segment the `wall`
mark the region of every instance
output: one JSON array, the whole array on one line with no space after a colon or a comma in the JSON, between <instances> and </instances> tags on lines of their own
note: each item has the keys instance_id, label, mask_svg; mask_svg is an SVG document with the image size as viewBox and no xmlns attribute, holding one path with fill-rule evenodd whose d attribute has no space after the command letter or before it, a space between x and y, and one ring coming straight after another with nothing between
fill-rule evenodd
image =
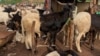
<instances>
[{"instance_id":1,"label":"wall","mask_svg":"<svg viewBox=\"0 0 100 56\"><path fill-rule=\"evenodd\" d=\"M89 7L89 3L79 3L77 4L78 8L78 12L83 11Z\"/></svg>"}]
</instances>

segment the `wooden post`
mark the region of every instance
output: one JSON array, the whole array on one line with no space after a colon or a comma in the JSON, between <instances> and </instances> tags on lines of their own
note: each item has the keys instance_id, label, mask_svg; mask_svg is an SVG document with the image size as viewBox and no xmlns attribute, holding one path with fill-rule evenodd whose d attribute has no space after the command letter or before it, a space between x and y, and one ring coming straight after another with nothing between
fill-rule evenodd
<instances>
[{"instance_id":1,"label":"wooden post","mask_svg":"<svg viewBox=\"0 0 100 56\"><path fill-rule=\"evenodd\" d=\"M73 48L73 43L74 31L74 27L73 20L70 20L67 31L67 36L66 41L67 39L66 43L66 47L68 44L69 49L72 50Z\"/></svg>"},{"instance_id":2,"label":"wooden post","mask_svg":"<svg viewBox=\"0 0 100 56\"><path fill-rule=\"evenodd\" d=\"M91 14L94 14L96 12L96 8L95 5L97 5L97 0L91 0L90 2L90 6L91 12L90 10Z\"/></svg>"},{"instance_id":3,"label":"wooden post","mask_svg":"<svg viewBox=\"0 0 100 56\"><path fill-rule=\"evenodd\" d=\"M69 41L70 43L70 29L71 31L70 27L70 22L68 23L69 25L68 24L67 28L68 26L67 31L66 35L67 33L66 42L66 46L68 46L69 48L70 44Z\"/></svg>"},{"instance_id":4,"label":"wooden post","mask_svg":"<svg viewBox=\"0 0 100 56\"><path fill-rule=\"evenodd\" d=\"M73 44L74 32L74 27L73 20L71 20L70 23L70 32L69 43L69 49L72 50L73 48Z\"/></svg>"},{"instance_id":5,"label":"wooden post","mask_svg":"<svg viewBox=\"0 0 100 56\"><path fill-rule=\"evenodd\" d=\"M97 0L93 0L93 4L97 4Z\"/></svg>"}]
</instances>

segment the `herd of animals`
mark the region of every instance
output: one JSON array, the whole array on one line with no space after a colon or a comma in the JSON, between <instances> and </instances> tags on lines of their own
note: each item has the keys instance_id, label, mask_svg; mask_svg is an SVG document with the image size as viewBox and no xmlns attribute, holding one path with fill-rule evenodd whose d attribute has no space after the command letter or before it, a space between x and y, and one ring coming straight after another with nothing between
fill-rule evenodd
<instances>
[{"instance_id":1,"label":"herd of animals","mask_svg":"<svg viewBox=\"0 0 100 56\"><path fill-rule=\"evenodd\" d=\"M4 22L4 26L5 25L7 26L7 30L9 31L11 30L16 31L16 35L14 39L16 41L18 41L22 43L25 43L25 47L28 49L32 49L32 37L36 38L40 37L38 38L45 38L41 36L44 35L47 37L48 33L51 35L49 35L50 37L48 41L49 43L49 47L55 50L55 44L57 33L61 32L60 31L69 19L72 18L72 21L75 27L75 31L76 35L74 41L75 39L75 45L78 51L81 52L82 52L80 44L82 43L80 42L82 38L82 37L89 38L90 38L91 51L93 48L94 50L95 35L96 37L97 32L99 32L100 28L100 21L99 23L100 19L99 20L100 16L100 15L94 14L90 14L89 10L87 13L86 11L80 12L77 13L77 9L76 9L77 7L73 5L68 4L64 5L62 6L64 6L62 11L58 12L54 12L47 14L45 14L43 13L47 11L42 8L44 8L43 5L27 5L23 4L25 5L18 5L4 6L0 6L0 22ZM74 53L74 51L73 50L69 50L64 53L69 53L73 54L73 55L73 56L77 56L78 55L72 53ZM54 55L59 56L63 54L58 53L60 54L57 55L56 51L53 51L56 53L54 54L51 53L46 55L47 56L52 56ZM33 23L34 22L35 22L34 29L33 29L35 34L36 35L32 36L32 28L31 30ZM35 45L34 50L36 50L36 46ZM73 15L73 11L75 12ZM34 39L33 41L35 41Z\"/></svg>"}]
</instances>

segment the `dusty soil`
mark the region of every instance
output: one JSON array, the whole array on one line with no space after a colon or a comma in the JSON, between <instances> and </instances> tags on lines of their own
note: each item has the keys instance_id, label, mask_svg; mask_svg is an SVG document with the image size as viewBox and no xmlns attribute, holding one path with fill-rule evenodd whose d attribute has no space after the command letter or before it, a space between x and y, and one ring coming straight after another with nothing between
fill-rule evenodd
<instances>
[{"instance_id":1,"label":"dusty soil","mask_svg":"<svg viewBox=\"0 0 100 56\"><path fill-rule=\"evenodd\" d=\"M8 43L4 46L0 48L0 56L32 56L32 52L31 50L27 50L24 44L18 42L14 43L10 42ZM100 40L96 40L95 45L94 44L95 49L91 51L90 48L91 47L87 44L86 43L82 44L82 46L81 47L83 52L82 53L78 53L75 48L74 46L74 51L80 56L100 56ZM33 55L34 56L45 56L45 54L47 54L49 52L47 47L41 46L43 47L39 47L38 46L36 55ZM62 49L66 50L69 48L64 47L61 42L57 41L56 42L57 48L56 46L57 50L62 50ZM38 44L41 44L43 41L38 40ZM59 37L61 37L62 34L61 33ZM3 27L5 28L4 25ZM1 27L0 26L0 28L1 28ZM3 29L3 28L2 27L2 29Z\"/></svg>"},{"instance_id":2,"label":"dusty soil","mask_svg":"<svg viewBox=\"0 0 100 56\"><path fill-rule=\"evenodd\" d=\"M1 48L0 51L0 56L32 56L31 54L32 54L31 50L27 50L24 45L25 44L18 43L14 44L16 43L8 43L8 44ZM76 52L74 48L74 51L80 56L100 56L100 43L99 45L100 41L100 40L96 40L95 45L95 49L91 51L89 45L85 44L84 43L81 47L83 52L82 53L78 53L77 50ZM48 53L48 51L46 47L38 47L38 49L37 47L38 51L36 55L33 56L44 56L45 56L46 53ZM58 44L59 44L59 43L58 42Z\"/></svg>"}]
</instances>

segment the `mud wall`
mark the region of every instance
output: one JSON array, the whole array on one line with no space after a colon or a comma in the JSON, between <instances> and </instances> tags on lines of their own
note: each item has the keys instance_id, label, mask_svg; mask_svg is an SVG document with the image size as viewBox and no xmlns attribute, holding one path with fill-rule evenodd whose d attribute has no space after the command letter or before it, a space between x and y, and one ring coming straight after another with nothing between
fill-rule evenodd
<instances>
[{"instance_id":1,"label":"mud wall","mask_svg":"<svg viewBox=\"0 0 100 56\"><path fill-rule=\"evenodd\" d=\"M79 3L77 4L78 8L78 12L83 11L89 7L89 3Z\"/></svg>"}]
</instances>

